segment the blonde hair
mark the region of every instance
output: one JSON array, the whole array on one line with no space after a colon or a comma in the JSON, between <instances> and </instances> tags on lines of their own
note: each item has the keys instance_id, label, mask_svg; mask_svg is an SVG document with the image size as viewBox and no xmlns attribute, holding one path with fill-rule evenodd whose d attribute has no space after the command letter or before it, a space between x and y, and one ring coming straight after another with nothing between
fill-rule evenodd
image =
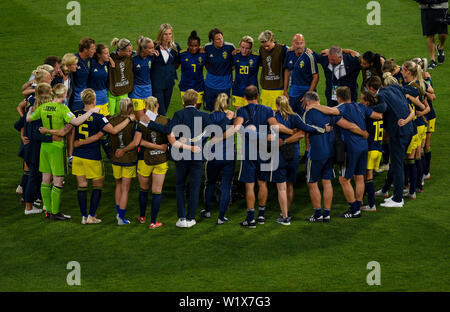
<instances>
[{"instance_id":1,"label":"blonde hair","mask_svg":"<svg viewBox=\"0 0 450 312\"><path fill-rule=\"evenodd\" d=\"M44 64L42 65L41 65L36 68L37 70L42 69L46 71L50 74L52 74L54 70L54 67L48 64Z\"/></svg>"},{"instance_id":2,"label":"blonde hair","mask_svg":"<svg viewBox=\"0 0 450 312\"><path fill-rule=\"evenodd\" d=\"M53 99L51 94L52 90L52 88L50 84L46 83L40 83L36 85L35 92L35 102L32 110L36 110L41 104L51 102Z\"/></svg>"},{"instance_id":3,"label":"blonde hair","mask_svg":"<svg viewBox=\"0 0 450 312\"><path fill-rule=\"evenodd\" d=\"M58 98L62 98L67 92L67 88L64 84L60 83L57 83L52 89L51 94L55 99Z\"/></svg>"},{"instance_id":4,"label":"blonde hair","mask_svg":"<svg viewBox=\"0 0 450 312\"><path fill-rule=\"evenodd\" d=\"M156 38L155 41L158 45L161 45L164 32L169 29L172 30L172 37L170 42L169 43L169 47L176 50L177 47L176 46L174 42L174 38L173 29L171 25L167 23L162 23L164 24L161 24Z\"/></svg>"},{"instance_id":5,"label":"blonde hair","mask_svg":"<svg viewBox=\"0 0 450 312\"><path fill-rule=\"evenodd\" d=\"M215 102L214 111L217 111L224 112L228 109L229 105L228 100L228 95L224 93L220 93L217 97Z\"/></svg>"},{"instance_id":6,"label":"blonde hair","mask_svg":"<svg viewBox=\"0 0 450 312\"><path fill-rule=\"evenodd\" d=\"M243 36L239 43L239 45L243 42L247 43L251 45L252 48L253 46L254 41L253 38L250 36L247 35Z\"/></svg>"},{"instance_id":7,"label":"blonde hair","mask_svg":"<svg viewBox=\"0 0 450 312\"><path fill-rule=\"evenodd\" d=\"M120 113L128 115L128 111L130 107L131 109L133 106L132 102L130 98L127 97L120 100Z\"/></svg>"},{"instance_id":8,"label":"blonde hair","mask_svg":"<svg viewBox=\"0 0 450 312\"><path fill-rule=\"evenodd\" d=\"M261 33L258 37L258 40L262 43L264 43L269 42L274 40L274 36L271 30L266 30L265 31Z\"/></svg>"},{"instance_id":9,"label":"blonde hair","mask_svg":"<svg viewBox=\"0 0 450 312\"><path fill-rule=\"evenodd\" d=\"M36 82L36 83L40 83L45 76L48 75L52 76L51 75L49 72L44 69L40 68L37 69L32 72L32 73Z\"/></svg>"},{"instance_id":10,"label":"blonde hair","mask_svg":"<svg viewBox=\"0 0 450 312\"><path fill-rule=\"evenodd\" d=\"M407 61L403 64L407 70L411 72L411 73L414 77L413 81L412 81L408 84L414 86L418 85L418 88L421 95L422 96L426 93L425 84L423 77L423 72L420 65L412 61Z\"/></svg>"},{"instance_id":11,"label":"blonde hair","mask_svg":"<svg viewBox=\"0 0 450 312\"><path fill-rule=\"evenodd\" d=\"M89 105L93 104L96 98L96 95L94 90L90 88L87 88L81 92L81 99L84 105Z\"/></svg>"},{"instance_id":12,"label":"blonde hair","mask_svg":"<svg viewBox=\"0 0 450 312\"><path fill-rule=\"evenodd\" d=\"M287 97L283 95L276 97L276 103L283 118L286 120L289 118L289 115L293 115L295 114L290 105Z\"/></svg>"},{"instance_id":13,"label":"blonde hair","mask_svg":"<svg viewBox=\"0 0 450 312\"><path fill-rule=\"evenodd\" d=\"M387 60L383 63L382 70L383 73L388 72L394 72L395 69L399 67L395 62L396 61L392 58L391 58Z\"/></svg>"},{"instance_id":14,"label":"blonde hair","mask_svg":"<svg viewBox=\"0 0 450 312\"><path fill-rule=\"evenodd\" d=\"M390 71L386 71L388 72L383 73L383 82L384 86L386 86L394 84L399 84L397 79L394 77Z\"/></svg>"},{"instance_id":15,"label":"blonde hair","mask_svg":"<svg viewBox=\"0 0 450 312\"><path fill-rule=\"evenodd\" d=\"M131 44L130 40L123 38L119 40L118 38L113 38L111 42L111 46L117 46L118 49L123 51L124 50Z\"/></svg>"},{"instance_id":16,"label":"blonde hair","mask_svg":"<svg viewBox=\"0 0 450 312\"><path fill-rule=\"evenodd\" d=\"M68 53L64 55L61 62L61 68L64 74L67 75L69 72L68 66L71 65L75 65L78 63L78 59L76 55L72 53Z\"/></svg>"},{"instance_id":17,"label":"blonde hair","mask_svg":"<svg viewBox=\"0 0 450 312\"><path fill-rule=\"evenodd\" d=\"M150 96L144 100L146 109L151 111L153 112L156 108L158 104L158 101L156 97L152 96Z\"/></svg>"},{"instance_id":18,"label":"blonde hair","mask_svg":"<svg viewBox=\"0 0 450 312\"><path fill-rule=\"evenodd\" d=\"M142 49L144 49L149 43L153 43L153 40L147 37L141 36L140 36L137 41L137 52L138 54L141 53Z\"/></svg>"},{"instance_id":19,"label":"blonde hair","mask_svg":"<svg viewBox=\"0 0 450 312\"><path fill-rule=\"evenodd\" d=\"M192 89L188 89L183 96L183 98L182 99L185 106L194 106L197 104L198 96L198 92Z\"/></svg>"}]
</instances>

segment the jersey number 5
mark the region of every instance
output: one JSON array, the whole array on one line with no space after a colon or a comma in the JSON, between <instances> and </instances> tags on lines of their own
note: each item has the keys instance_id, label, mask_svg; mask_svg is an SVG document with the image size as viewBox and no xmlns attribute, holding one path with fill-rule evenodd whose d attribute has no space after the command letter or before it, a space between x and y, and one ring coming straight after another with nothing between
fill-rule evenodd
<instances>
[{"instance_id":1,"label":"jersey number 5","mask_svg":"<svg viewBox=\"0 0 450 312\"><path fill-rule=\"evenodd\" d=\"M374 141L382 141L383 139L383 129L382 124L383 126L383 120L381 120L373 122L375 129Z\"/></svg>"},{"instance_id":2,"label":"jersey number 5","mask_svg":"<svg viewBox=\"0 0 450 312\"><path fill-rule=\"evenodd\" d=\"M84 139L80 138L80 141L85 140L89 137L88 126L87 124L83 124L79 126L79 134L84 136Z\"/></svg>"}]
</instances>

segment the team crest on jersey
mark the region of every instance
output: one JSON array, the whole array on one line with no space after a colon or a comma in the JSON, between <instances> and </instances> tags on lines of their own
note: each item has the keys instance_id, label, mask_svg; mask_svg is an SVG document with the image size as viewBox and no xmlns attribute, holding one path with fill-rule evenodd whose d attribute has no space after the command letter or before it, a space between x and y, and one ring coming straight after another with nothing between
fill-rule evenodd
<instances>
[{"instance_id":1,"label":"team crest on jersey","mask_svg":"<svg viewBox=\"0 0 450 312\"><path fill-rule=\"evenodd\" d=\"M185 61L188 62L189 60L190 59L186 58Z\"/></svg>"},{"instance_id":2,"label":"team crest on jersey","mask_svg":"<svg viewBox=\"0 0 450 312\"><path fill-rule=\"evenodd\" d=\"M96 69L94 69L94 72L98 72L98 70Z\"/></svg>"},{"instance_id":3,"label":"team crest on jersey","mask_svg":"<svg viewBox=\"0 0 450 312\"><path fill-rule=\"evenodd\" d=\"M198 61L200 65L203 61L202 57L199 57L198 60Z\"/></svg>"},{"instance_id":4,"label":"team crest on jersey","mask_svg":"<svg viewBox=\"0 0 450 312\"><path fill-rule=\"evenodd\" d=\"M151 66L152 62L150 60L148 63L149 68L151 68Z\"/></svg>"},{"instance_id":5,"label":"team crest on jersey","mask_svg":"<svg viewBox=\"0 0 450 312\"><path fill-rule=\"evenodd\" d=\"M227 59L228 53L227 52L223 52L223 58L226 59Z\"/></svg>"},{"instance_id":6,"label":"team crest on jersey","mask_svg":"<svg viewBox=\"0 0 450 312\"><path fill-rule=\"evenodd\" d=\"M304 61L301 61L300 64L300 68L303 68L304 66Z\"/></svg>"},{"instance_id":7,"label":"team crest on jersey","mask_svg":"<svg viewBox=\"0 0 450 312\"><path fill-rule=\"evenodd\" d=\"M249 66L252 67L254 62L253 61L251 58L249 61Z\"/></svg>"},{"instance_id":8,"label":"team crest on jersey","mask_svg":"<svg viewBox=\"0 0 450 312\"><path fill-rule=\"evenodd\" d=\"M137 68L141 68L140 64L139 64L135 67Z\"/></svg>"}]
</instances>

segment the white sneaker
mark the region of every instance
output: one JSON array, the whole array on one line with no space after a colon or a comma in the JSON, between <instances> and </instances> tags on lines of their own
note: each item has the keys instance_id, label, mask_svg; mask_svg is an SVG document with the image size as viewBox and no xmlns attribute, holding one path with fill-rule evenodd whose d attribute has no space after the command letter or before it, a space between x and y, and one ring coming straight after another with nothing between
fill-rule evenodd
<instances>
[{"instance_id":1,"label":"white sneaker","mask_svg":"<svg viewBox=\"0 0 450 312\"><path fill-rule=\"evenodd\" d=\"M88 217L82 216L81 224L85 225L86 223L87 225L87 221Z\"/></svg>"},{"instance_id":2,"label":"white sneaker","mask_svg":"<svg viewBox=\"0 0 450 312\"><path fill-rule=\"evenodd\" d=\"M361 209L363 211L376 211L376 205L372 206L372 207L368 205L364 205L366 206L362 206Z\"/></svg>"},{"instance_id":3,"label":"white sneaker","mask_svg":"<svg viewBox=\"0 0 450 312\"><path fill-rule=\"evenodd\" d=\"M404 203L404 202L403 198L401 202L396 202L391 199L393 198L390 198L385 201L385 202L380 204L380 206L387 207L391 207L398 208L403 207Z\"/></svg>"},{"instance_id":4,"label":"white sneaker","mask_svg":"<svg viewBox=\"0 0 450 312\"><path fill-rule=\"evenodd\" d=\"M21 185L18 185L16 189L16 194L22 195L23 193L23 189Z\"/></svg>"},{"instance_id":5,"label":"white sneaker","mask_svg":"<svg viewBox=\"0 0 450 312\"><path fill-rule=\"evenodd\" d=\"M379 190L375 192L375 196L380 197L385 197L385 198L389 197L389 196L388 192L383 193L381 188L380 190Z\"/></svg>"},{"instance_id":6,"label":"white sneaker","mask_svg":"<svg viewBox=\"0 0 450 312\"><path fill-rule=\"evenodd\" d=\"M390 170L389 169L389 164L383 164L379 166L379 169L375 170L375 172L380 173L386 171Z\"/></svg>"},{"instance_id":7,"label":"white sneaker","mask_svg":"<svg viewBox=\"0 0 450 312\"><path fill-rule=\"evenodd\" d=\"M37 200L33 202L33 206L38 207L42 205L42 200L38 199Z\"/></svg>"},{"instance_id":8,"label":"white sneaker","mask_svg":"<svg viewBox=\"0 0 450 312\"><path fill-rule=\"evenodd\" d=\"M195 219L188 221L186 221L187 226L186 227L190 228L194 226L196 223Z\"/></svg>"},{"instance_id":9,"label":"white sneaker","mask_svg":"<svg viewBox=\"0 0 450 312\"><path fill-rule=\"evenodd\" d=\"M429 173L423 176L424 181L425 180L427 180L431 179L431 177L430 173Z\"/></svg>"},{"instance_id":10,"label":"white sneaker","mask_svg":"<svg viewBox=\"0 0 450 312\"><path fill-rule=\"evenodd\" d=\"M185 228L187 227L187 223L186 219L182 218L184 219L180 218L176 223L176 226L181 228Z\"/></svg>"},{"instance_id":11,"label":"white sneaker","mask_svg":"<svg viewBox=\"0 0 450 312\"><path fill-rule=\"evenodd\" d=\"M125 219L126 218L120 218L118 214L117 213L116 217L119 226L126 225L130 224L130 221Z\"/></svg>"},{"instance_id":12,"label":"white sneaker","mask_svg":"<svg viewBox=\"0 0 450 312\"><path fill-rule=\"evenodd\" d=\"M34 207L30 210L26 210L24 211L25 215L35 214L42 213L42 211L44 210Z\"/></svg>"}]
</instances>

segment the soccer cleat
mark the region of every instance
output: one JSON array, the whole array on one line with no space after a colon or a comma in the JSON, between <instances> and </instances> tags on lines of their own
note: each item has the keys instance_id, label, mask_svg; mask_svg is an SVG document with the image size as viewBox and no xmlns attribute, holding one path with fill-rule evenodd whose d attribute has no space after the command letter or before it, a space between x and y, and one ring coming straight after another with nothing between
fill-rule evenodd
<instances>
[{"instance_id":1,"label":"soccer cleat","mask_svg":"<svg viewBox=\"0 0 450 312\"><path fill-rule=\"evenodd\" d=\"M56 214L50 213L50 220L55 221L64 221L68 219L69 218L67 218L60 212Z\"/></svg>"},{"instance_id":2,"label":"soccer cleat","mask_svg":"<svg viewBox=\"0 0 450 312\"><path fill-rule=\"evenodd\" d=\"M404 203L403 198L401 202L397 202L392 199L392 197L391 197L386 200L385 201L385 202L380 204L381 206L386 207L391 207L398 208L403 207Z\"/></svg>"},{"instance_id":3,"label":"soccer cleat","mask_svg":"<svg viewBox=\"0 0 450 312\"><path fill-rule=\"evenodd\" d=\"M357 212L353 213L350 210L346 212L345 213L340 215L340 217L347 218L360 218L361 216L361 212L359 209Z\"/></svg>"},{"instance_id":4,"label":"soccer cleat","mask_svg":"<svg viewBox=\"0 0 450 312\"><path fill-rule=\"evenodd\" d=\"M138 222L142 224L146 222L146 217L145 216L143 217L140 216L136 219L138 219Z\"/></svg>"},{"instance_id":5,"label":"soccer cleat","mask_svg":"<svg viewBox=\"0 0 450 312\"><path fill-rule=\"evenodd\" d=\"M265 222L265 217L263 216L258 216L257 221L258 224L264 224Z\"/></svg>"},{"instance_id":6,"label":"soccer cleat","mask_svg":"<svg viewBox=\"0 0 450 312\"><path fill-rule=\"evenodd\" d=\"M155 222L157 223L150 223L149 228L150 229L155 229L161 227L163 224L159 222Z\"/></svg>"},{"instance_id":7,"label":"soccer cleat","mask_svg":"<svg viewBox=\"0 0 450 312\"><path fill-rule=\"evenodd\" d=\"M289 214L288 212L288 217L287 218L289 222L292 220L290 215ZM282 217L282 213L280 213L280 217Z\"/></svg>"},{"instance_id":8,"label":"soccer cleat","mask_svg":"<svg viewBox=\"0 0 450 312\"><path fill-rule=\"evenodd\" d=\"M428 66L428 69L434 69L437 65L437 63L433 60L431 60Z\"/></svg>"},{"instance_id":9,"label":"soccer cleat","mask_svg":"<svg viewBox=\"0 0 450 312\"><path fill-rule=\"evenodd\" d=\"M21 185L18 185L16 189L16 194L21 195L23 194L23 189Z\"/></svg>"},{"instance_id":10,"label":"soccer cleat","mask_svg":"<svg viewBox=\"0 0 450 312\"><path fill-rule=\"evenodd\" d=\"M121 218L117 213L116 218L118 222L118 225L126 225L131 223L130 221L125 219L126 218Z\"/></svg>"},{"instance_id":11,"label":"soccer cleat","mask_svg":"<svg viewBox=\"0 0 450 312\"><path fill-rule=\"evenodd\" d=\"M211 216L211 212L209 211L207 211L204 209L200 211L200 215L205 218L210 218Z\"/></svg>"},{"instance_id":12,"label":"soccer cleat","mask_svg":"<svg viewBox=\"0 0 450 312\"><path fill-rule=\"evenodd\" d=\"M186 219L182 218L181 218L176 222L176 226L181 228L185 228L187 227L187 223Z\"/></svg>"},{"instance_id":13,"label":"soccer cleat","mask_svg":"<svg viewBox=\"0 0 450 312\"><path fill-rule=\"evenodd\" d=\"M406 195L405 193L404 196L405 198L416 199L416 193L410 194L409 191Z\"/></svg>"},{"instance_id":14,"label":"soccer cleat","mask_svg":"<svg viewBox=\"0 0 450 312\"><path fill-rule=\"evenodd\" d=\"M196 223L195 219L191 219L193 220L186 220L186 227L189 228L194 227L192 226L196 225Z\"/></svg>"},{"instance_id":15,"label":"soccer cleat","mask_svg":"<svg viewBox=\"0 0 450 312\"><path fill-rule=\"evenodd\" d=\"M71 216L69 215L63 214L65 213L59 212L67 219L71 219Z\"/></svg>"},{"instance_id":16,"label":"soccer cleat","mask_svg":"<svg viewBox=\"0 0 450 312\"><path fill-rule=\"evenodd\" d=\"M25 215L36 214L43 212L41 211L43 210L35 207L31 208L33 209L27 210L24 211Z\"/></svg>"},{"instance_id":17,"label":"soccer cleat","mask_svg":"<svg viewBox=\"0 0 450 312\"><path fill-rule=\"evenodd\" d=\"M290 220L289 222L288 218L278 217L280 218L277 218L276 222L283 225L290 225Z\"/></svg>"},{"instance_id":18,"label":"soccer cleat","mask_svg":"<svg viewBox=\"0 0 450 312\"><path fill-rule=\"evenodd\" d=\"M305 219L306 221L313 222L323 222L323 218L322 214L320 217L315 217L317 216L313 215Z\"/></svg>"},{"instance_id":19,"label":"soccer cleat","mask_svg":"<svg viewBox=\"0 0 450 312\"><path fill-rule=\"evenodd\" d=\"M220 218L218 218L217 223L217 225L222 225L226 223L227 221L228 223L228 220L225 216L222 221Z\"/></svg>"},{"instance_id":20,"label":"soccer cleat","mask_svg":"<svg viewBox=\"0 0 450 312\"><path fill-rule=\"evenodd\" d=\"M388 192L383 193L385 192L381 191L383 190L381 189L375 192L375 196L379 197L383 197L388 198L389 196Z\"/></svg>"},{"instance_id":21,"label":"soccer cleat","mask_svg":"<svg viewBox=\"0 0 450 312\"><path fill-rule=\"evenodd\" d=\"M67 161L68 163L68 167L71 169L72 168L73 156L69 156L71 157L68 157Z\"/></svg>"},{"instance_id":22,"label":"soccer cleat","mask_svg":"<svg viewBox=\"0 0 450 312\"><path fill-rule=\"evenodd\" d=\"M245 220L239 224L242 226L248 228L256 228L256 224L255 220L253 220L249 222L247 221L249 220Z\"/></svg>"},{"instance_id":23,"label":"soccer cleat","mask_svg":"<svg viewBox=\"0 0 450 312\"><path fill-rule=\"evenodd\" d=\"M428 174L427 174L423 176L423 180L427 180L431 179L431 176L429 172Z\"/></svg>"},{"instance_id":24,"label":"soccer cleat","mask_svg":"<svg viewBox=\"0 0 450 312\"><path fill-rule=\"evenodd\" d=\"M372 206L372 207L369 205L365 205L361 207L361 210L364 211L369 211L373 212L376 211L376 205Z\"/></svg>"},{"instance_id":25,"label":"soccer cleat","mask_svg":"<svg viewBox=\"0 0 450 312\"><path fill-rule=\"evenodd\" d=\"M436 46L436 50L438 54L438 55L437 59L439 64L443 64L445 60L445 54L443 49L439 49L437 44Z\"/></svg>"},{"instance_id":26,"label":"soccer cleat","mask_svg":"<svg viewBox=\"0 0 450 312\"><path fill-rule=\"evenodd\" d=\"M82 216L81 223L82 224L84 225L87 224L88 217Z\"/></svg>"},{"instance_id":27,"label":"soccer cleat","mask_svg":"<svg viewBox=\"0 0 450 312\"><path fill-rule=\"evenodd\" d=\"M325 223L329 223L331 218L330 217L329 215L325 217L323 217L323 222Z\"/></svg>"},{"instance_id":28,"label":"soccer cleat","mask_svg":"<svg viewBox=\"0 0 450 312\"><path fill-rule=\"evenodd\" d=\"M97 218L96 217L96 216L93 217L89 215L87 219L87 224L97 224L102 222L102 220Z\"/></svg>"}]
</instances>

